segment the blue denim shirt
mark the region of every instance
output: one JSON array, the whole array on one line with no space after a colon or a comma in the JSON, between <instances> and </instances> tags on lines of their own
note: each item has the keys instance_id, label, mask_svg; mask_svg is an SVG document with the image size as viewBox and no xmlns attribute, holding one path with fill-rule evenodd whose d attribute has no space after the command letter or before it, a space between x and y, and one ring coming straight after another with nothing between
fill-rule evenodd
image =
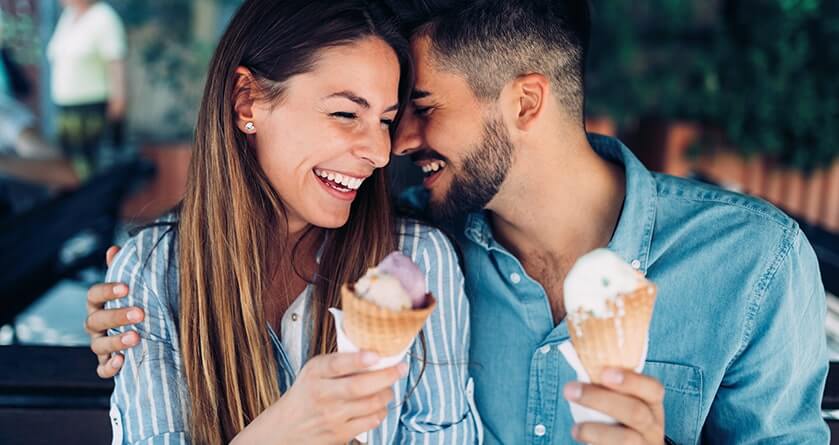
<instances>
[{"instance_id":1,"label":"blue denim shirt","mask_svg":"<svg viewBox=\"0 0 839 445\"><path fill-rule=\"evenodd\" d=\"M599 155L626 168L626 197L618 225L608 247L658 285L659 290L650 329L649 351L643 372L658 379L665 386L666 435L677 443L756 443L827 444L829 434L819 409L828 368L824 327L825 297L816 257L796 222L766 202L699 183L648 171L625 145L614 139L592 135L589 140ZM557 347L570 338L565 321L555 326L544 287L529 277L517 258L494 239L487 213L470 214L454 231L464 255L467 292L471 303L472 330L471 355L477 407L484 422L486 444L573 444L570 433L573 423L568 404L562 396L563 386L577 377Z\"/></svg>"}]
</instances>

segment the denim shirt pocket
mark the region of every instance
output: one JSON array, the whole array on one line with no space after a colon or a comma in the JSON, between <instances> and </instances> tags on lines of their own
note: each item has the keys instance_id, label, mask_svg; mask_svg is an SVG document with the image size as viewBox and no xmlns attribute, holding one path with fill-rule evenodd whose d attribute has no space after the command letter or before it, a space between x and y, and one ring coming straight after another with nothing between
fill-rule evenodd
<instances>
[{"instance_id":1,"label":"denim shirt pocket","mask_svg":"<svg viewBox=\"0 0 839 445\"><path fill-rule=\"evenodd\" d=\"M665 388L664 408L666 413L665 426L667 436L676 443L683 444L698 443L699 439L702 393L702 372L698 367L674 363L651 361L646 361L643 373L659 380Z\"/></svg>"}]
</instances>

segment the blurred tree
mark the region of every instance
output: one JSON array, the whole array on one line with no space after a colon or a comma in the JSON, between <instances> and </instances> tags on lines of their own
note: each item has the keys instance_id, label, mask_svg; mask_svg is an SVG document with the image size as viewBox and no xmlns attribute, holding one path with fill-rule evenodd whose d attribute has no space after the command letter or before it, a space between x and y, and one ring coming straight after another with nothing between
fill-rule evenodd
<instances>
[{"instance_id":1,"label":"blurred tree","mask_svg":"<svg viewBox=\"0 0 839 445\"><path fill-rule=\"evenodd\" d=\"M111 0L110 2L119 13L125 23L129 42L129 76L131 83L131 109L130 120L133 134L145 142L180 141L191 139L209 61L221 32L241 0Z\"/></svg>"},{"instance_id":2,"label":"blurred tree","mask_svg":"<svg viewBox=\"0 0 839 445\"><path fill-rule=\"evenodd\" d=\"M707 99L717 93L715 31L719 26L716 16L717 1L651 0L644 2L614 2L605 1L593 1L593 29L587 81L588 112L593 115L604 114L612 116L624 125L643 117L657 117L677 119L707 120L714 112L714 103Z\"/></svg>"},{"instance_id":3,"label":"blurred tree","mask_svg":"<svg viewBox=\"0 0 839 445\"><path fill-rule=\"evenodd\" d=\"M0 9L0 46L9 49L16 62L25 65L35 65L39 62L42 55L41 46L42 45L37 26L33 18L34 11L30 5L24 4L11 11Z\"/></svg>"},{"instance_id":4,"label":"blurred tree","mask_svg":"<svg viewBox=\"0 0 839 445\"><path fill-rule=\"evenodd\" d=\"M787 165L807 170L828 165L839 153L839 83L834 80L839 67L839 3L835 0L650 0L643 2L593 1L593 27L587 87L587 111L593 115L610 115L624 126L645 117L656 117L668 120L689 120L723 130L732 145L746 154L761 153Z\"/></svg>"},{"instance_id":5,"label":"blurred tree","mask_svg":"<svg viewBox=\"0 0 839 445\"><path fill-rule=\"evenodd\" d=\"M724 5L725 43L722 47L719 70L721 86L724 93L720 98L722 112L717 118L718 125L723 128L734 145L747 154L758 153L767 155L787 165L807 170L828 165L839 153L839 86L835 79L839 68L839 49L835 44L839 39L839 2L828 0L727 0Z\"/></svg>"}]
</instances>

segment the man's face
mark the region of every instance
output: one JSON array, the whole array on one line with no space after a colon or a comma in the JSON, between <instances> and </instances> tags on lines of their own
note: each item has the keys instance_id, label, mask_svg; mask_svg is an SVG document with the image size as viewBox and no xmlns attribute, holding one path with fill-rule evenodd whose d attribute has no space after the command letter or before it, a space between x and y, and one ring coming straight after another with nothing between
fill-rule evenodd
<instances>
[{"instance_id":1,"label":"man's face","mask_svg":"<svg viewBox=\"0 0 839 445\"><path fill-rule=\"evenodd\" d=\"M428 38L415 38L412 44L412 54L414 58L416 83L412 103L401 122L393 146L395 155L410 155L412 160L425 174L424 185L430 192L430 207L435 220L448 221L462 214L479 210L487 206L499 190L512 164L513 148L509 134L494 103L480 102L464 77L436 69L430 57Z\"/></svg>"}]
</instances>

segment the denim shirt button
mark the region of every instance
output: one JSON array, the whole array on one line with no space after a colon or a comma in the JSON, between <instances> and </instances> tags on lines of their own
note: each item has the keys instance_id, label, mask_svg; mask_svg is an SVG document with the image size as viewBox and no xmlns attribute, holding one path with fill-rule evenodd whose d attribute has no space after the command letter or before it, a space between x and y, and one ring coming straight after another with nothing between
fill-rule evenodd
<instances>
[{"instance_id":1,"label":"denim shirt button","mask_svg":"<svg viewBox=\"0 0 839 445\"><path fill-rule=\"evenodd\" d=\"M631 267L637 270L640 268L641 264L641 262L637 259L635 259L631 261Z\"/></svg>"},{"instance_id":2,"label":"denim shirt button","mask_svg":"<svg viewBox=\"0 0 839 445\"><path fill-rule=\"evenodd\" d=\"M546 432L546 428L543 424L539 424L535 426L534 430L534 434L539 437L545 436Z\"/></svg>"},{"instance_id":3,"label":"denim shirt button","mask_svg":"<svg viewBox=\"0 0 839 445\"><path fill-rule=\"evenodd\" d=\"M545 345L540 348L539 347L539 352L543 354L547 354L550 350L550 346L549 345Z\"/></svg>"},{"instance_id":4,"label":"denim shirt button","mask_svg":"<svg viewBox=\"0 0 839 445\"><path fill-rule=\"evenodd\" d=\"M521 278L520 274L516 273L512 273L510 276L510 279L513 284L518 284L521 282Z\"/></svg>"}]
</instances>

